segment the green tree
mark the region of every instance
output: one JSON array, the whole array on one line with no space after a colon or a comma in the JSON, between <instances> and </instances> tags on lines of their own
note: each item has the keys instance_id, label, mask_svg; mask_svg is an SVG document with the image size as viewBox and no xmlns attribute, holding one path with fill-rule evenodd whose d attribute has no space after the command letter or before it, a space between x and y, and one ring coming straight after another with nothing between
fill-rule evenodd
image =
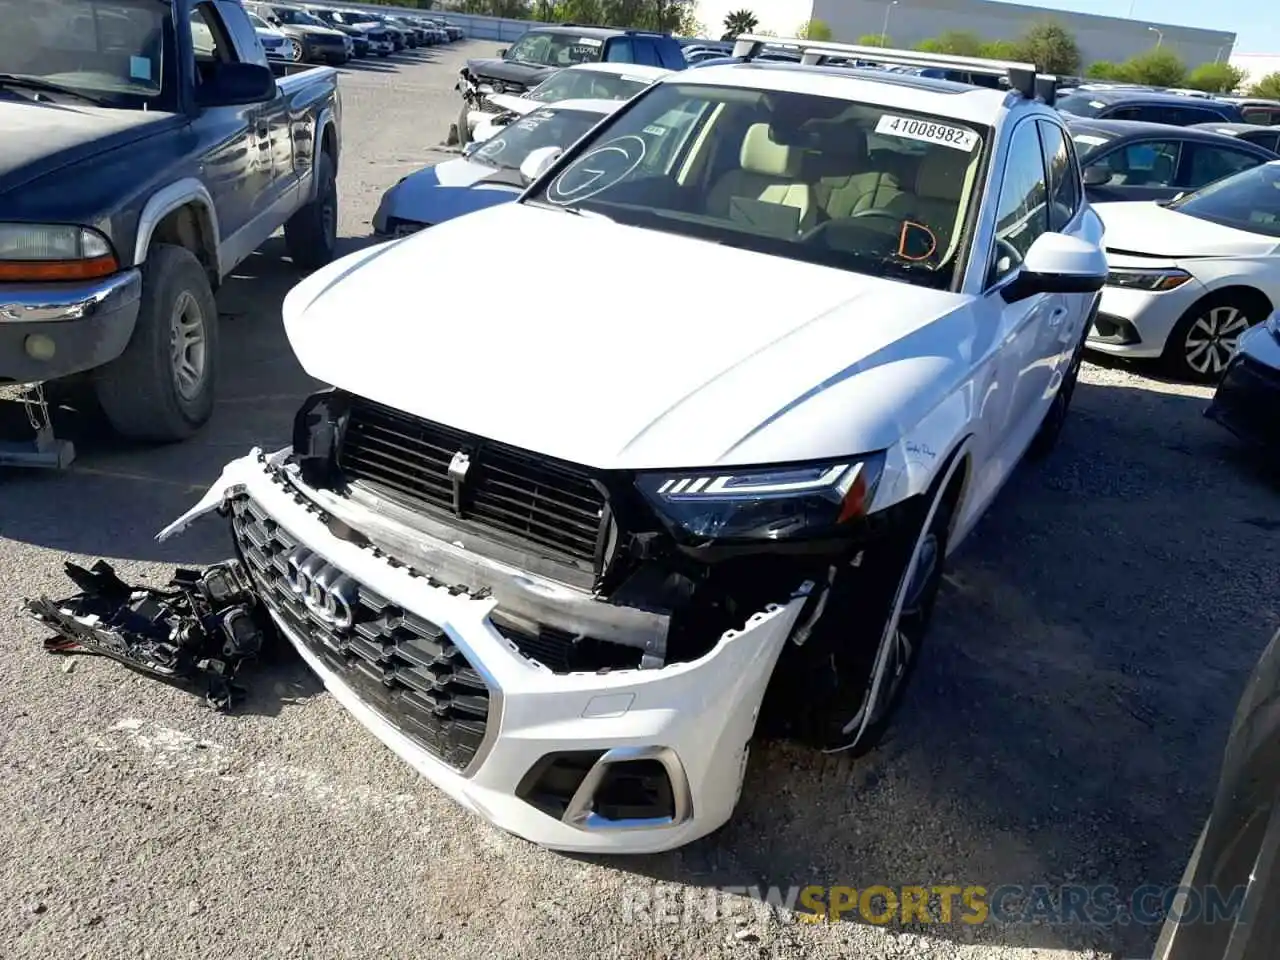
<instances>
[{"instance_id":1,"label":"green tree","mask_svg":"<svg viewBox=\"0 0 1280 960\"><path fill-rule=\"evenodd\" d=\"M937 37L928 39L917 45L917 49L921 51L963 56L976 57L982 55L984 43L980 36L968 31L953 30L944 32Z\"/></svg>"},{"instance_id":2,"label":"green tree","mask_svg":"<svg viewBox=\"0 0 1280 960\"><path fill-rule=\"evenodd\" d=\"M1224 62L1202 64L1191 71L1186 78L1186 86L1213 94L1230 94L1240 86L1245 77L1245 71Z\"/></svg>"},{"instance_id":3,"label":"green tree","mask_svg":"<svg viewBox=\"0 0 1280 960\"><path fill-rule=\"evenodd\" d=\"M1028 60L1036 65L1039 70L1053 74L1075 74L1081 63L1079 48L1074 38L1064 27L1052 20L1046 20L1030 27L1022 37L1020 43Z\"/></svg>"},{"instance_id":4,"label":"green tree","mask_svg":"<svg viewBox=\"0 0 1280 960\"><path fill-rule=\"evenodd\" d=\"M1123 78L1129 82L1153 86L1174 87L1183 85L1186 77L1186 68L1181 59L1172 51L1162 47L1158 47L1133 57L1122 65Z\"/></svg>"},{"instance_id":5,"label":"green tree","mask_svg":"<svg viewBox=\"0 0 1280 960\"><path fill-rule=\"evenodd\" d=\"M835 37L830 27L825 21L815 19L804 21L797 29L796 38L817 41L830 41Z\"/></svg>"},{"instance_id":6,"label":"green tree","mask_svg":"<svg viewBox=\"0 0 1280 960\"><path fill-rule=\"evenodd\" d=\"M724 34L722 39L732 39L741 34L748 34L756 32L758 25L758 19L752 11L746 9L742 9L728 13L724 20Z\"/></svg>"},{"instance_id":7,"label":"green tree","mask_svg":"<svg viewBox=\"0 0 1280 960\"><path fill-rule=\"evenodd\" d=\"M979 55L987 58L1014 61L1023 61L1028 59L1028 53L1019 42L1008 40L996 40L983 43L980 48Z\"/></svg>"},{"instance_id":8,"label":"green tree","mask_svg":"<svg viewBox=\"0 0 1280 960\"><path fill-rule=\"evenodd\" d=\"M1280 99L1280 72L1275 72L1267 75L1249 88L1249 96L1267 99Z\"/></svg>"},{"instance_id":9,"label":"green tree","mask_svg":"<svg viewBox=\"0 0 1280 960\"><path fill-rule=\"evenodd\" d=\"M886 36L879 34L866 34L860 36L857 41L858 45L873 47L892 47L892 39Z\"/></svg>"},{"instance_id":10,"label":"green tree","mask_svg":"<svg viewBox=\"0 0 1280 960\"><path fill-rule=\"evenodd\" d=\"M1109 61L1096 61L1088 66L1084 74L1088 79L1107 80L1125 80L1125 65Z\"/></svg>"}]
</instances>

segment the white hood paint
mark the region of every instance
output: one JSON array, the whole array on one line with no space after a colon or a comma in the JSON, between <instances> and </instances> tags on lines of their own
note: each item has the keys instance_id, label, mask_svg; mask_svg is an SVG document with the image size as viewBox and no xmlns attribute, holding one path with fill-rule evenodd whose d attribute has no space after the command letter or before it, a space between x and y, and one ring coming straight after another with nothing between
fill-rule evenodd
<instances>
[{"instance_id":1,"label":"white hood paint","mask_svg":"<svg viewBox=\"0 0 1280 960\"><path fill-rule=\"evenodd\" d=\"M286 332L304 370L323 381L415 415L539 453L599 468L701 466L847 455L895 443L902 425L934 402L933 392L950 390L945 369L972 346L971 298L522 204L510 204L467 215L401 240L352 254L307 278L290 292L283 309ZM476 274L497 238L528 255L504 260L496 295L477 306L472 283L455 282ZM424 280L435 280L430 300L418 295Z\"/></svg>"},{"instance_id":2,"label":"white hood paint","mask_svg":"<svg viewBox=\"0 0 1280 960\"><path fill-rule=\"evenodd\" d=\"M1092 204L1093 208L1106 225L1105 240L1108 250L1147 254L1168 259L1200 257L1242 257L1266 255L1276 250L1278 243L1275 239L1225 226L1167 209L1149 201Z\"/></svg>"}]
</instances>

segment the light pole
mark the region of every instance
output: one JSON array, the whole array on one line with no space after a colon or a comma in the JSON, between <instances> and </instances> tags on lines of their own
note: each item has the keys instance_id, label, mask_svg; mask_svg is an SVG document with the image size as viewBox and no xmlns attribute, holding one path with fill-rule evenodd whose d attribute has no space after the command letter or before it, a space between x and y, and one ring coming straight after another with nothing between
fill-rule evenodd
<instances>
[{"instance_id":1,"label":"light pole","mask_svg":"<svg viewBox=\"0 0 1280 960\"><path fill-rule=\"evenodd\" d=\"M1153 26L1149 26L1148 30L1157 34L1157 39L1156 48L1158 49L1162 46L1163 38L1163 32Z\"/></svg>"},{"instance_id":2,"label":"light pole","mask_svg":"<svg viewBox=\"0 0 1280 960\"><path fill-rule=\"evenodd\" d=\"M891 0L886 5L885 15L882 27L881 42L882 47L886 45L887 41L887 31L892 8L898 4L899 0Z\"/></svg>"}]
</instances>

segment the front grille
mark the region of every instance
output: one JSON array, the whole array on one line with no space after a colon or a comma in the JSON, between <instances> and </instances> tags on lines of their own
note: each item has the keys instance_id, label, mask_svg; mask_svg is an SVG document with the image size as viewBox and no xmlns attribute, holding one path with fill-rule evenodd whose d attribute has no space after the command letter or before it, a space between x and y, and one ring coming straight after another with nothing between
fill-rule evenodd
<instances>
[{"instance_id":1,"label":"front grille","mask_svg":"<svg viewBox=\"0 0 1280 960\"><path fill-rule=\"evenodd\" d=\"M470 526L526 547L532 546L553 557L596 564L607 522L605 493L580 469L414 417L362 398L353 398L337 464L347 477L378 486L413 505L422 505L444 512ZM455 510L453 483L448 472L451 462L459 452L469 455L470 464L461 488L461 516Z\"/></svg>"},{"instance_id":2,"label":"front grille","mask_svg":"<svg viewBox=\"0 0 1280 960\"><path fill-rule=\"evenodd\" d=\"M342 629L312 610L294 590L289 579L289 557L299 550L315 555L246 496L233 501L232 524L236 545L258 588L260 598L297 638L369 706L422 748L460 771L473 760L484 739L490 713L490 695L486 682L441 627L393 605L362 584L353 584L352 625Z\"/></svg>"}]
</instances>

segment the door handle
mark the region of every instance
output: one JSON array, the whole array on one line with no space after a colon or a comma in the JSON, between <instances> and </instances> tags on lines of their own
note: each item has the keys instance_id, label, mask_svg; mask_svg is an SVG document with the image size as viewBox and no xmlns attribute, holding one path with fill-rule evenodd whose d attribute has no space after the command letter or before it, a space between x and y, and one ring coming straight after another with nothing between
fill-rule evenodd
<instances>
[{"instance_id":1,"label":"door handle","mask_svg":"<svg viewBox=\"0 0 1280 960\"><path fill-rule=\"evenodd\" d=\"M1053 327L1059 326L1065 318L1068 312L1067 308L1063 306L1059 306L1052 311L1048 319L1048 324Z\"/></svg>"}]
</instances>

